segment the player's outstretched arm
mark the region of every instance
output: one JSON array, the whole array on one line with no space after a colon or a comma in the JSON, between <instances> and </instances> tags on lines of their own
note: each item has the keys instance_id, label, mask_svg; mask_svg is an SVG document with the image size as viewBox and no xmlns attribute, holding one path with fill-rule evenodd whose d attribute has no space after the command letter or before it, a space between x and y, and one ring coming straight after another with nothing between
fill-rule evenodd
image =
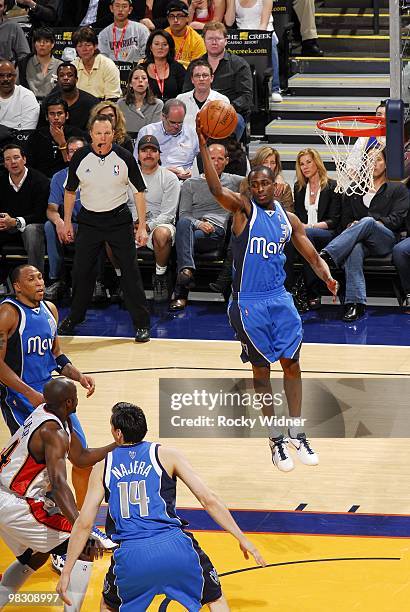
<instances>
[{"instance_id":1,"label":"player's outstretched arm","mask_svg":"<svg viewBox=\"0 0 410 612\"><path fill-rule=\"evenodd\" d=\"M7 365L5 361L7 349L8 337L16 328L18 324L18 316L14 307L6 303L0 306L0 380L4 385L25 396L34 408L44 402L43 395L28 385Z\"/></svg>"},{"instance_id":2,"label":"player's outstretched arm","mask_svg":"<svg viewBox=\"0 0 410 612\"><path fill-rule=\"evenodd\" d=\"M63 375L71 380L79 382L87 391L87 398L93 394L95 390L95 379L89 375L84 374L80 371L66 358L61 349L58 336L55 336L52 352L57 364L61 363L62 367L58 367L58 373ZM51 311L58 325L58 312L56 306L51 302L45 302Z\"/></svg>"},{"instance_id":3,"label":"player's outstretched arm","mask_svg":"<svg viewBox=\"0 0 410 612\"><path fill-rule=\"evenodd\" d=\"M256 547L245 536L237 524L226 506L209 488L195 472L185 457L176 450L159 446L159 453L161 462L168 471L171 468L172 473L179 477L196 497L203 507L218 524L236 538L246 559L250 558L248 552L253 556L258 565L265 566L266 563Z\"/></svg>"},{"instance_id":4,"label":"player's outstretched arm","mask_svg":"<svg viewBox=\"0 0 410 612\"><path fill-rule=\"evenodd\" d=\"M304 227L298 217L292 213L287 213L290 222L292 226L292 241L295 247L298 251L308 262L316 274L326 285L329 291L336 297L338 290L338 283L331 275L328 265L320 256L306 235Z\"/></svg>"},{"instance_id":5,"label":"player's outstretched arm","mask_svg":"<svg viewBox=\"0 0 410 612\"><path fill-rule=\"evenodd\" d=\"M71 601L68 599L66 594L70 579L71 572L75 563L80 556L86 544L93 526L101 503L104 497L103 477L104 463L101 462L94 467L90 477L88 488L84 503L78 517L73 526L72 532L69 541L67 556L56 590L67 605L71 605Z\"/></svg>"},{"instance_id":6,"label":"player's outstretched arm","mask_svg":"<svg viewBox=\"0 0 410 612\"><path fill-rule=\"evenodd\" d=\"M112 443L103 447L95 448L84 448L81 443L75 431L71 431L71 439L68 457L71 462L78 468L86 468L91 467L105 459L108 453L115 449L117 445L115 442Z\"/></svg>"},{"instance_id":7,"label":"player's outstretched arm","mask_svg":"<svg viewBox=\"0 0 410 612\"><path fill-rule=\"evenodd\" d=\"M222 186L218 175L211 159L206 143L206 136L202 129L199 112L196 119L196 128L204 169L204 173L210 190L212 194L221 206L233 213L239 212L245 208L245 205L243 200L239 193L236 193Z\"/></svg>"}]
</instances>

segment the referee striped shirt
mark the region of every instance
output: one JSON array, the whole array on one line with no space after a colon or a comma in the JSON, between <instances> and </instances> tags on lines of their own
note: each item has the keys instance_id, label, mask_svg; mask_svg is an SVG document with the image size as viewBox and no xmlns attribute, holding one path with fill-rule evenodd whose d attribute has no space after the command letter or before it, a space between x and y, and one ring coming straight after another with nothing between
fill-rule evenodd
<instances>
[{"instance_id":1,"label":"referee striped shirt","mask_svg":"<svg viewBox=\"0 0 410 612\"><path fill-rule=\"evenodd\" d=\"M82 205L86 209L93 212L107 212L115 209L128 201L128 187L130 186L134 193L146 191L146 186L138 165L132 154L119 145L113 144L110 152L106 155L97 154L90 145L77 150L70 161L66 190L74 193L79 187Z\"/></svg>"}]
</instances>

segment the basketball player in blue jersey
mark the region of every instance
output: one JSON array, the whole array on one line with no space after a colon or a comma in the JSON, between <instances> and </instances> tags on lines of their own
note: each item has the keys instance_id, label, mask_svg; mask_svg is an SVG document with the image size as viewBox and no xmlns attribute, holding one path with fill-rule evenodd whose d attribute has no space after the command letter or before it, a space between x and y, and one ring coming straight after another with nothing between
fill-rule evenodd
<instances>
[{"instance_id":1,"label":"basketball player in blue jersey","mask_svg":"<svg viewBox=\"0 0 410 612\"><path fill-rule=\"evenodd\" d=\"M264 166L258 166L249 173L248 180L251 198L231 191L222 186L213 166L206 144L206 135L202 130L198 114L197 121L197 131L206 179L213 195L222 207L232 212L233 296L228 309L229 320L242 346L242 362L251 362L255 392L272 394L270 379L270 364L279 360L284 374L284 386L290 417L301 419L302 388L299 356L302 340L302 322L291 297L284 287L285 276L284 267L285 259L284 246L291 238L295 247L307 261L332 294L336 296L338 285L331 275L327 263L322 259L306 236L303 225L295 215L285 211L274 197L275 181L272 171ZM301 427L291 426L286 438L280 428L273 425L268 430L273 463L282 471L290 471L295 466L288 450L289 443L295 447L300 460L306 465L318 465L318 458ZM263 413L271 417L274 413L270 406L264 406Z\"/></svg>"},{"instance_id":2,"label":"basketball player in blue jersey","mask_svg":"<svg viewBox=\"0 0 410 612\"><path fill-rule=\"evenodd\" d=\"M87 398L94 393L95 383L93 378L80 372L61 350L57 334L58 314L55 304L43 301L45 284L41 272L31 265L21 265L12 271L12 280L16 298L7 298L0 304L0 400L2 413L11 434L15 433L34 409L44 401L43 392L44 385L50 380L53 370L72 380L77 381L87 390ZM86 493L90 469L79 469L73 465L72 478L78 506L81 507ZM83 446L87 447L86 438L78 418L74 413L72 417L72 424ZM103 545L109 547L115 546L100 532Z\"/></svg>"},{"instance_id":3,"label":"basketball player in blue jersey","mask_svg":"<svg viewBox=\"0 0 410 612\"><path fill-rule=\"evenodd\" d=\"M253 556L258 565L265 566L265 561L255 547L243 534L226 507L203 482L187 461L178 451L144 440L147 430L145 415L136 405L120 402L112 408L111 427L117 446L104 461L96 465L91 475L87 496L70 538L66 564L56 588L65 602L70 603L67 591L72 569L87 539L103 498L108 502L108 514L116 529L111 537L121 545L114 552L112 563L105 580L101 611L142 612L146 610L156 595L163 594L182 605L191 612L198 612L204 604L214 612L227 612L229 608L221 590L218 575L210 560L190 533L185 531L182 520L177 516L175 505L177 476L185 483L213 519L236 538L245 557Z\"/></svg>"}]
</instances>

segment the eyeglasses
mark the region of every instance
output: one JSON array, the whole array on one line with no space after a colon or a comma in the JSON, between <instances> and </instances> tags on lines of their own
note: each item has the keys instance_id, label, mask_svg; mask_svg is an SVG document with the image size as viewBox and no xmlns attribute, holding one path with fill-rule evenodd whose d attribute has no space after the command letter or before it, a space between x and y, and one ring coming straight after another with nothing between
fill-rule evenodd
<instances>
[{"instance_id":1,"label":"eyeglasses","mask_svg":"<svg viewBox=\"0 0 410 612\"><path fill-rule=\"evenodd\" d=\"M197 73L192 75L192 78L201 79L207 79L211 78L211 75L208 73L203 73L199 74Z\"/></svg>"},{"instance_id":2,"label":"eyeglasses","mask_svg":"<svg viewBox=\"0 0 410 612\"><path fill-rule=\"evenodd\" d=\"M223 42L226 40L224 37L205 37L205 41L214 42L218 43Z\"/></svg>"},{"instance_id":3,"label":"eyeglasses","mask_svg":"<svg viewBox=\"0 0 410 612\"><path fill-rule=\"evenodd\" d=\"M171 20L178 21L182 19L188 18L188 16L184 14L179 14L177 15L173 14L169 14L168 17Z\"/></svg>"}]
</instances>

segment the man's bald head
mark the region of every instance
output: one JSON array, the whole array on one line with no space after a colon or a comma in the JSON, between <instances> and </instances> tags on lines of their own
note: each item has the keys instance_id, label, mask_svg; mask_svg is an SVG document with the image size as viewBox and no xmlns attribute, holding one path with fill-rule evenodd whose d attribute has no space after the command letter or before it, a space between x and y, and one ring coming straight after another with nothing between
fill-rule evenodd
<instances>
[{"instance_id":1,"label":"man's bald head","mask_svg":"<svg viewBox=\"0 0 410 612\"><path fill-rule=\"evenodd\" d=\"M67 416L75 411L77 404L77 390L75 385L71 380L62 377L50 380L44 387L43 393L47 406L54 411L65 411Z\"/></svg>"},{"instance_id":2,"label":"man's bald head","mask_svg":"<svg viewBox=\"0 0 410 612\"><path fill-rule=\"evenodd\" d=\"M5 58L0 58L0 66L5 65L6 65L11 68L14 69L14 65L9 59Z\"/></svg>"}]
</instances>

